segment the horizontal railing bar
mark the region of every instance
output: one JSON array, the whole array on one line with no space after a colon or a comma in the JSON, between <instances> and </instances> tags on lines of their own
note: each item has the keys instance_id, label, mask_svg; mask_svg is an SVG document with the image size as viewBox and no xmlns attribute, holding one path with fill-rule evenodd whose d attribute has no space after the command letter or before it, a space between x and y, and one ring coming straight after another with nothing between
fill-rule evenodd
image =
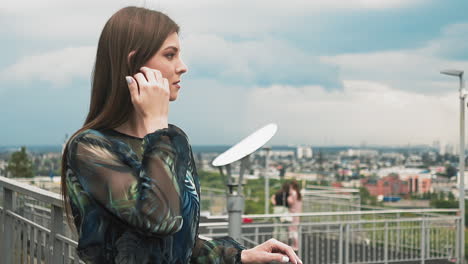
<instances>
[{"instance_id":1,"label":"horizontal railing bar","mask_svg":"<svg viewBox=\"0 0 468 264\"><path fill-rule=\"evenodd\" d=\"M307 194L310 193L359 193L359 190L353 189L327 189L315 190L306 189L301 191L301 193Z\"/></svg>"},{"instance_id":2,"label":"horizontal railing bar","mask_svg":"<svg viewBox=\"0 0 468 264\"><path fill-rule=\"evenodd\" d=\"M57 206L62 207L62 199L60 195L56 193L45 190L29 184L21 183L17 181L4 177L0 176L0 187L6 188L18 193L24 194L46 203L52 204Z\"/></svg>"},{"instance_id":3,"label":"horizontal railing bar","mask_svg":"<svg viewBox=\"0 0 468 264\"><path fill-rule=\"evenodd\" d=\"M257 245L260 244L252 240L247 238L244 236L242 236L241 239L250 243L255 244L253 245Z\"/></svg>"},{"instance_id":4,"label":"horizontal railing bar","mask_svg":"<svg viewBox=\"0 0 468 264\"><path fill-rule=\"evenodd\" d=\"M400 209L396 210L395 208L391 210L371 211L353 211L331 212L324 212L302 213L298 213L276 214L258 214L242 215L243 218L267 218L289 216L334 216L357 215L365 215L380 214L413 213L454 213L460 211L457 209ZM228 219L228 215L222 215L220 216L207 216L208 219Z\"/></svg>"},{"instance_id":5,"label":"horizontal railing bar","mask_svg":"<svg viewBox=\"0 0 468 264\"><path fill-rule=\"evenodd\" d=\"M78 243L75 241L71 239L60 234L56 234L55 237L59 240L63 242L68 243L70 245L72 245L76 247L78 246Z\"/></svg>"},{"instance_id":6,"label":"horizontal railing bar","mask_svg":"<svg viewBox=\"0 0 468 264\"><path fill-rule=\"evenodd\" d=\"M12 210L6 210L5 213L18 219L25 222L30 225L45 232L50 233L50 229L48 229L26 218L11 211Z\"/></svg>"},{"instance_id":7,"label":"horizontal railing bar","mask_svg":"<svg viewBox=\"0 0 468 264\"><path fill-rule=\"evenodd\" d=\"M328 225L343 225L364 224L385 223L420 222L424 221L427 222L452 221L459 220L459 216L454 216L452 217L445 217L442 221L439 217L433 218L426 218L420 217L416 218L396 219L369 220L356 220L333 222L328 221L326 222L306 223L294 224L289 223L285 224L274 223L268 224L243 224L242 228L276 227L287 227L293 225L308 227ZM209 229L220 229L228 226L228 222L218 222L214 223L201 223L200 226L205 227ZM365 228L371 230L384 230L384 227L378 227L374 228ZM420 229L420 227L400 227L400 229ZM389 229L397 230L397 227L389 227ZM353 229L353 231L359 230L360 231L366 231L362 229ZM425 229L433 228L435 227L428 227Z\"/></svg>"},{"instance_id":8,"label":"horizontal railing bar","mask_svg":"<svg viewBox=\"0 0 468 264\"><path fill-rule=\"evenodd\" d=\"M336 192L345 191L347 192L352 191L358 191L359 193L359 189L354 188L350 188L334 187L329 186L313 185L306 185L306 188L317 189L323 190L338 191Z\"/></svg>"},{"instance_id":9,"label":"horizontal railing bar","mask_svg":"<svg viewBox=\"0 0 468 264\"><path fill-rule=\"evenodd\" d=\"M205 191L216 192L225 194L226 192L226 190L224 189L215 188L205 187L201 187L201 191L203 192Z\"/></svg>"},{"instance_id":10,"label":"horizontal railing bar","mask_svg":"<svg viewBox=\"0 0 468 264\"><path fill-rule=\"evenodd\" d=\"M349 200L353 199L358 198L358 196L339 194L320 193L319 193L307 192L302 195L305 197L317 196L319 197L332 198L344 200Z\"/></svg>"}]
</instances>

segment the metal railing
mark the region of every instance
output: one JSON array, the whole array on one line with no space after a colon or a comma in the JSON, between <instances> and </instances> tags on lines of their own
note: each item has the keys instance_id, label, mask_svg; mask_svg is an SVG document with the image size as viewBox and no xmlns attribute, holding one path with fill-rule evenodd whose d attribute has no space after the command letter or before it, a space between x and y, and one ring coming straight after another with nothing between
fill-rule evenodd
<instances>
[{"instance_id":1,"label":"metal railing","mask_svg":"<svg viewBox=\"0 0 468 264\"><path fill-rule=\"evenodd\" d=\"M76 254L77 243L67 225L65 221L64 212L62 205L62 200L59 194L48 191L4 177L0 177L0 189L3 189L2 207L0 209L0 252L3 263L83 263Z\"/></svg>"},{"instance_id":2,"label":"metal railing","mask_svg":"<svg viewBox=\"0 0 468 264\"><path fill-rule=\"evenodd\" d=\"M453 260L461 260L457 237L464 233L459 229L460 217L452 214L458 210L446 209L425 209L423 210L387 210L332 212L322 212L295 214L288 214L287 216L300 217L300 224L281 223L279 219L282 215L246 215L242 216L254 219L254 223L242 225L242 243L248 247L257 245L273 237L290 244L291 227L297 228L300 255L305 263L341 264L374 263L435 263L444 263ZM17 182L11 179L0 177L0 251L2 263L82 263L76 254L77 239L66 223L60 195L26 184ZM200 231L202 235L213 238L227 234L227 222L222 223L200 223ZM227 216L207 217L212 220L225 221Z\"/></svg>"},{"instance_id":3,"label":"metal railing","mask_svg":"<svg viewBox=\"0 0 468 264\"><path fill-rule=\"evenodd\" d=\"M226 191L222 189L209 188L201 187L201 199L200 204L202 212L209 212L210 215L222 215L227 214L226 201Z\"/></svg>"},{"instance_id":4,"label":"metal railing","mask_svg":"<svg viewBox=\"0 0 468 264\"><path fill-rule=\"evenodd\" d=\"M295 214L290 215L305 218L313 218L324 220L332 216L341 215L342 220L336 221L324 221L302 222L298 224L280 222L274 220L284 215L243 215L255 220L272 219L268 224L263 221L253 224L243 224L242 229L242 243L248 247L253 247L273 237L285 243L291 244L291 227L295 226L297 230L299 243L299 254L304 263L336 264L379 263L451 263L460 259L460 249L457 238L460 233L459 226L460 216L446 215L446 213L456 213L458 210L446 209L426 209L422 210L398 210L334 212ZM202 235L213 238L227 235L227 223L207 223L201 225ZM360 220L354 221L350 216L359 215ZM211 219L223 219L223 217L211 217Z\"/></svg>"}]
</instances>

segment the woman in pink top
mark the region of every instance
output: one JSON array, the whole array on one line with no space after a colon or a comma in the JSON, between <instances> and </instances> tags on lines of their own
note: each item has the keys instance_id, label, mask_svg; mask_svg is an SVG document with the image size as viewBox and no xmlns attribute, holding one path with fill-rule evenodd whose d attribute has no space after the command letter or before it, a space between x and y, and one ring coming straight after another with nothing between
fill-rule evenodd
<instances>
[{"instance_id":1,"label":"woman in pink top","mask_svg":"<svg viewBox=\"0 0 468 264\"><path fill-rule=\"evenodd\" d=\"M298 183L294 180L290 182L289 188L288 203L289 213L302 213L302 197L300 191ZM292 223L289 227L289 238L291 242L291 246L293 250L297 251L299 246L298 243L298 226L300 222L300 216L294 216L292 222Z\"/></svg>"}]
</instances>

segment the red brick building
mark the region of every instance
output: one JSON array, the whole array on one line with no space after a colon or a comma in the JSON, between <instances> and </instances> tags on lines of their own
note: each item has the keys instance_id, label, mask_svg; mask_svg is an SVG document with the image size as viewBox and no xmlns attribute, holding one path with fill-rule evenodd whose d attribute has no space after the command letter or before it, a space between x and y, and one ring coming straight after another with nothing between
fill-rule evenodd
<instances>
[{"instance_id":1,"label":"red brick building","mask_svg":"<svg viewBox=\"0 0 468 264\"><path fill-rule=\"evenodd\" d=\"M371 195L376 196L381 195L385 196L402 195L409 194L410 190L408 182L400 179L399 176L394 174L384 177L380 179L362 179L362 185L368 190Z\"/></svg>"}]
</instances>

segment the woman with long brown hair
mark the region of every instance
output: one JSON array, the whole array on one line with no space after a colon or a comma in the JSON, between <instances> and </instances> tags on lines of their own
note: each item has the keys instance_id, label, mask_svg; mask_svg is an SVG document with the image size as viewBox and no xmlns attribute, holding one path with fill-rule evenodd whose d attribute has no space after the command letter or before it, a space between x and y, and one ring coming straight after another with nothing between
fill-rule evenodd
<instances>
[{"instance_id":1,"label":"woman with long brown hair","mask_svg":"<svg viewBox=\"0 0 468 264\"><path fill-rule=\"evenodd\" d=\"M77 250L81 259L87 263L263 263L272 261L302 263L290 247L275 240L270 240L252 249L246 249L239 243L228 237L206 241L198 237L200 187L191 149L187 136L180 128L168 123L169 102L177 99L180 87L181 75L188 71L180 56L179 26L164 13L138 7L126 7L115 13L106 23L99 39L93 76L90 109L83 127L73 134L65 147L62 159L62 192L68 218L77 231L79 237Z\"/></svg>"},{"instance_id":2,"label":"woman with long brown hair","mask_svg":"<svg viewBox=\"0 0 468 264\"><path fill-rule=\"evenodd\" d=\"M298 213L302 213L302 197L299 185L296 180L292 180L289 184L289 189L287 201L288 205L288 212L294 214ZM289 229L289 239L291 242L292 247L296 252L298 249L298 230L300 222L300 216L292 216L292 222L288 229Z\"/></svg>"}]
</instances>

